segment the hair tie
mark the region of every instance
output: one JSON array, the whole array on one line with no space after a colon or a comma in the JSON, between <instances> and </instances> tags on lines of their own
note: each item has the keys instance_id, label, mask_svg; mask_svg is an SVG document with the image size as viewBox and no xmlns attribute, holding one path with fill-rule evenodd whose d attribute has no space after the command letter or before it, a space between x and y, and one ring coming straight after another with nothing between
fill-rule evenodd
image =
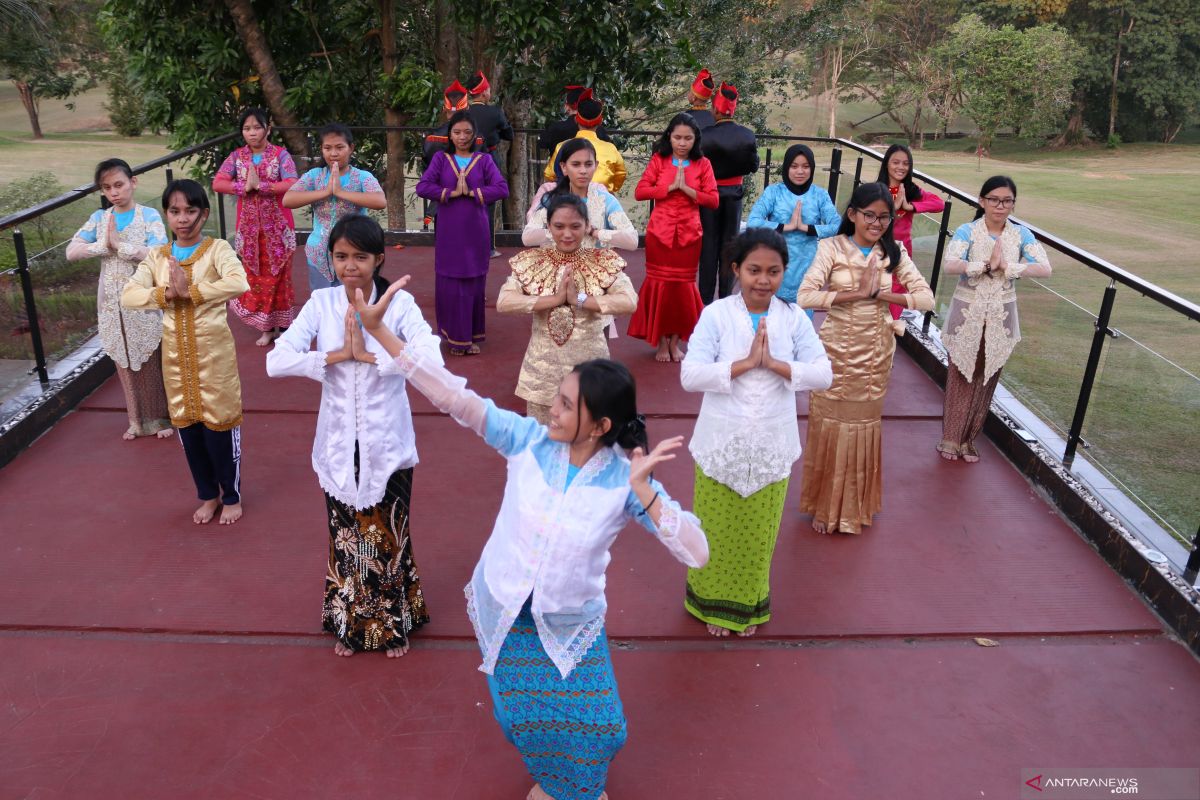
<instances>
[{"instance_id":1,"label":"hair tie","mask_svg":"<svg viewBox=\"0 0 1200 800\"><path fill-rule=\"evenodd\" d=\"M645 418L642 414L636 414L626 422L623 427L623 433L629 434L639 439L644 438L646 433Z\"/></svg>"}]
</instances>

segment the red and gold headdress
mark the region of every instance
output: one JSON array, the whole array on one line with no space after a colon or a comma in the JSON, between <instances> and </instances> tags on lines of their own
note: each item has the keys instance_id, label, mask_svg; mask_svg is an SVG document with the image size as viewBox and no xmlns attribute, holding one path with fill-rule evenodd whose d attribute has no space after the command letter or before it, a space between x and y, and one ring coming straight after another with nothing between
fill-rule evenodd
<instances>
[{"instance_id":1,"label":"red and gold headdress","mask_svg":"<svg viewBox=\"0 0 1200 800\"><path fill-rule=\"evenodd\" d=\"M698 97L707 100L713 96L715 84L709 69L702 69L697 75L691 87L691 92Z\"/></svg>"},{"instance_id":2,"label":"red and gold headdress","mask_svg":"<svg viewBox=\"0 0 1200 800\"><path fill-rule=\"evenodd\" d=\"M719 90L716 94L713 100L713 108L715 112L727 116L733 116L737 106L739 95L736 87L723 82Z\"/></svg>"},{"instance_id":3,"label":"red and gold headdress","mask_svg":"<svg viewBox=\"0 0 1200 800\"><path fill-rule=\"evenodd\" d=\"M593 127L599 124L603 119L603 103L594 97L592 89L587 87L580 95L577 105L576 121L580 126Z\"/></svg>"},{"instance_id":4,"label":"red and gold headdress","mask_svg":"<svg viewBox=\"0 0 1200 800\"><path fill-rule=\"evenodd\" d=\"M474 83L474 85L469 87L468 91L471 96L479 96L490 90L490 84L482 71L477 71L476 75L467 83Z\"/></svg>"},{"instance_id":5,"label":"red and gold headdress","mask_svg":"<svg viewBox=\"0 0 1200 800\"><path fill-rule=\"evenodd\" d=\"M444 95L443 108L448 111L453 111L462 110L467 108L467 90L456 78L453 83L444 90Z\"/></svg>"}]
</instances>

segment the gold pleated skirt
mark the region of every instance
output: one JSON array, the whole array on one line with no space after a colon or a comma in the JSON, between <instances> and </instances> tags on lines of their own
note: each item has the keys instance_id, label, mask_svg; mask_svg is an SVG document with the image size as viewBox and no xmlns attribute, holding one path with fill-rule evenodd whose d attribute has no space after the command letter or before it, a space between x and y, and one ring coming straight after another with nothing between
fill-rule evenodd
<instances>
[{"instance_id":1,"label":"gold pleated skirt","mask_svg":"<svg viewBox=\"0 0 1200 800\"><path fill-rule=\"evenodd\" d=\"M882 508L881 421L883 400L855 401L830 398L819 392L810 394L810 407L803 461L801 512L813 514L814 522L825 523L828 532L861 533L862 526L871 524L873 516Z\"/></svg>"}]
</instances>

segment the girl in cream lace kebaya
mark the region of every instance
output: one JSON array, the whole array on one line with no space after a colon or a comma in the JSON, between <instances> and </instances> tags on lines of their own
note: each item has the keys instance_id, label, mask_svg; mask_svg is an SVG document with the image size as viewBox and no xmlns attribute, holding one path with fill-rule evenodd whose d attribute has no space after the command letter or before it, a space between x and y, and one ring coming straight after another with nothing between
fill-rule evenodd
<instances>
[{"instance_id":1,"label":"girl in cream lace kebaya","mask_svg":"<svg viewBox=\"0 0 1200 800\"><path fill-rule=\"evenodd\" d=\"M943 439L936 447L944 459L971 462L980 460L973 442L982 429L1003 366L1020 338L1014 282L1020 277L1048 277L1052 271L1044 249L1029 230L1008 220L1016 201L1016 183L1008 176L994 176L985 181L980 192L980 206L975 221L959 227L948 245L944 267L948 274L959 274L942 338L950 356L944 408Z\"/></svg>"},{"instance_id":2,"label":"girl in cream lace kebaya","mask_svg":"<svg viewBox=\"0 0 1200 800\"><path fill-rule=\"evenodd\" d=\"M127 440L153 435L164 438L172 433L163 381L160 346L162 335L162 312L158 309L138 311L121 308L120 300L125 284L151 249L168 243L161 215L154 209L135 203L133 194L138 182L127 162L114 158L103 161L95 169L95 182L111 205L109 209L96 211L73 237L65 250L69 261L100 257L100 274L97 297L98 331L102 346L113 362L126 399L129 426L122 437Z\"/></svg>"},{"instance_id":3,"label":"girl in cream lace kebaya","mask_svg":"<svg viewBox=\"0 0 1200 800\"><path fill-rule=\"evenodd\" d=\"M860 533L863 525L869 525L882 504L881 446L883 400L888 386L895 347L889 302L925 312L933 308L933 294L904 249L892 236L893 205L889 189L879 182L856 187L838 235L822 241L797 295L801 306L829 310L819 334L832 363L834 379L828 390L812 392L803 467L801 511L813 514L813 528L821 533ZM908 291L902 295L891 291L891 278L898 279Z\"/></svg>"},{"instance_id":4,"label":"girl in cream lace kebaya","mask_svg":"<svg viewBox=\"0 0 1200 800\"><path fill-rule=\"evenodd\" d=\"M742 292L706 306L694 331L680 372L683 388L705 394L690 446L695 462L695 509L709 541L710 560L706 567L689 570L684 608L706 624L712 636L727 636L731 629L747 637L770 618L769 573L791 470L801 453L795 398L797 391L829 388L833 377L831 365L807 315L797 306L776 297L785 274L789 250L781 234L767 228L750 228L732 243L729 260Z\"/></svg>"}]
</instances>

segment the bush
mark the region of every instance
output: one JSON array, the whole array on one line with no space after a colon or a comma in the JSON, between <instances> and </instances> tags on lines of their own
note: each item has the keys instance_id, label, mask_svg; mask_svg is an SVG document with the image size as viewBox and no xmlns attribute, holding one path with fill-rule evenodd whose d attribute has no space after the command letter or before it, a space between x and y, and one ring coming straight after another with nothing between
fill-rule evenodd
<instances>
[{"instance_id":1,"label":"bush","mask_svg":"<svg viewBox=\"0 0 1200 800\"><path fill-rule=\"evenodd\" d=\"M1122 141L1121 137L1118 133L1113 133L1108 136L1106 144L1108 149L1116 149L1121 145Z\"/></svg>"},{"instance_id":2,"label":"bush","mask_svg":"<svg viewBox=\"0 0 1200 800\"><path fill-rule=\"evenodd\" d=\"M127 73L123 69L115 68L108 77L108 102L104 107L108 113L114 129L119 135L127 137L137 137L143 133L147 125L147 118L141 90L129 80Z\"/></svg>"},{"instance_id":3,"label":"bush","mask_svg":"<svg viewBox=\"0 0 1200 800\"><path fill-rule=\"evenodd\" d=\"M0 189L0 217L18 212L65 193L66 189L51 172L42 172L25 179L15 181ZM29 255L50 248L67 227L71 229L67 236L76 229L69 224L71 212L67 209L61 209L40 216L20 226L26 237L26 247ZM11 236L6 232L0 245L0 269L15 265Z\"/></svg>"}]
</instances>

